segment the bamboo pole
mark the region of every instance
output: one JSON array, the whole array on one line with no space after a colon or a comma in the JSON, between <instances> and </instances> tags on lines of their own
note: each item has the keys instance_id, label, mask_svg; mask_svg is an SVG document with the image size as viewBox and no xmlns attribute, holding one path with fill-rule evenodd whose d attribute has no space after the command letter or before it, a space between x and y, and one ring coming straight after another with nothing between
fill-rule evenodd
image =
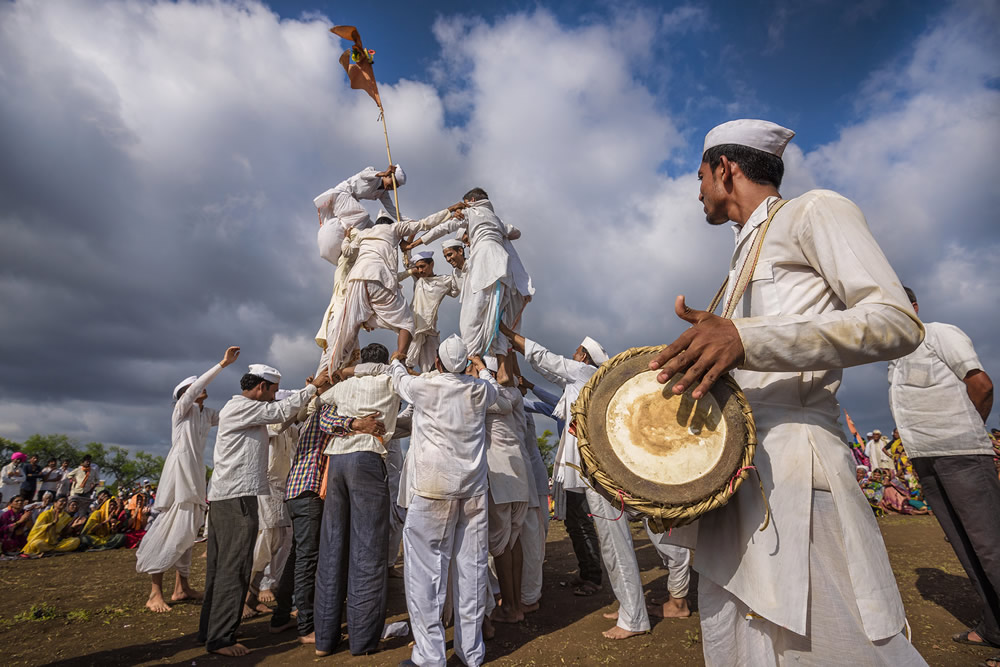
<instances>
[{"instance_id":1,"label":"bamboo pole","mask_svg":"<svg viewBox=\"0 0 1000 667\"><path fill-rule=\"evenodd\" d=\"M393 186L394 201L396 210L396 216L397 220L403 219L402 217L398 201L398 188L395 175L394 163L393 162L388 138L387 127L385 119L384 109L380 105L380 118L382 122L388 158L390 167L392 170L391 175Z\"/></svg>"}]
</instances>

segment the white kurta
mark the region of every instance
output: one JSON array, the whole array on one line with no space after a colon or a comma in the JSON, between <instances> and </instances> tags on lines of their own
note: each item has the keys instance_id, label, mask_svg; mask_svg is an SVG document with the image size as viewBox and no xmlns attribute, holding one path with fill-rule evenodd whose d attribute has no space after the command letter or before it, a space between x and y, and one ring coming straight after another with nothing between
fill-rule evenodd
<instances>
[{"instance_id":1,"label":"white kurta","mask_svg":"<svg viewBox=\"0 0 1000 667\"><path fill-rule=\"evenodd\" d=\"M206 468L204 460L204 449L210 429L219 424L219 413L209 408L197 406L195 400L223 368L217 364L197 379L176 402L172 414L171 428L172 444L161 473L153 509L158 513L137 549L137 572L159 574L175 567L186 577L190 567L190 552L203 521L206 507Z\"/></svg>"},{"instance_id":2,"label":"white kurta","mask_svg":"<svg viewBox=\"0 0 1000 667\"><path fill-rule=\"evenodd\" d=\"M411 304L414 320L413 338L407 354L407 365L419 367L420 371L425 372L433 369L440 340L440 336L437 327L438 310L445 297L458 297L460 293L460 286L455 274L418 278L414 277L414 294ZM410 276L410 272L402 272L399 277Z\"/></svg>"},{"instance_id":3,"label":"white kurta","mask_svg":"<svg viewBox=\"0 0 1000 667\"><path fill-rule=\"evenodd\" d=\"M894 471L894 463L892 457L882 449L890 442L883 437L878 440L871 439L866 442L865 453L871 464L871 469L882 468L887 468Z\"/></svg>"},{"instance_id":4,"label":"white kurta","mask_svg":"<svg viewBox=\"0 0 1000 667\"><path fill-rule=\"evenodd\" d=\"M414 331L415 325L412 312L402 295L398 281L398 247L400 240L417 232L431 229L447 220L452 213L444 210L418 221L408 220L376 225L359 233L351 245L357 249L357 256L347 278L348 284L344 308L335 313L332 340L328 338L329 354L329 368L331 372L340 368L357 345L357 336L363 324L371 328L384 328L397 332L403 330Z\"/></svg>"},{"instance_id":5,"label":"white kurta","mask_svg":"<svg viewBox=\"0 0 1000 667\"><path fill-rule=\"evenodd\" d=\"M488 477L490 493L495 503L528 502L533 490L527 463L523 455L524 422L523 401L519 391L512 387L500 387L499 396L486 412Z\"/></svg>"},{"instance_id":6,"label":"white kurta","mask_svg":"<svg viewBox=\"0 0 1000 667\"><path fill-rule=\"evenodd\" d=\"M729 504L700 518L695 567L704 579L722 587L768 621L801 635L806 633L810 583L810 539L813 466L819 466L830 487L848 560L850 582L843 582L848 595L852 590L869 639L878 640L898 634L904 625L903 607L875 518L856 481L854 467L844 443L837 395L843 368L899 356L916 348L923 331L893 270L870 233L863 215L853 203L831 191L812 191L787 203L773 219L751 281L735 312L734 321L746 352L742 368L733 373L754 411L759 442L754 463L769 498L771 524L761 533L764 511L760 490L753 479L742 485ZM737 233L729 291L767 211L766 199Z\"/></svg>"},{"instance_id":7,"label":"white kurta","mask_svg":"<svg viewBox=\"0 0 1000 667\"><path fill-rule=\"evenodd\" d=\"M549 514L548 499L548 473L539 451L533 415L525 411L524 447L533 479L533 489L537 500L533 503L529 502L529 508L525 518L521 533L522 555L522 574L521 603L528 605L536 603L541 597L543 578L543 564L545 557L545 547L548 531Z\"/></svg>"},{"instance_id":8,"label":"white kurta","mask_svg":"<svg viewBox=\"0 0 1000 667\"><path fill-rule=\"evenodd\" d=\"M10 462L1 469L0 474L0 481L2 481L2 490L3 502L7 502L11 498L20 493L20 486L26 477L20 466L14 462Z\"/></svg>"},{"instance_id":9,"label":"white kurta","mask_svg":"<svg viewBox=\"0 0 1000 667\"><path fill-rule=\"evenodd\" d=\"M287 480L298 443L298 426L293 424L283 429L282 425L275 424L267 426L270 437L267 476L270 495L258 496L258 506L259 524L257 541L255 545L252 570L263 573L258 590L273 590L276 586L291 548L291 522L284 500Z\"/></svg>"}]
</instances>

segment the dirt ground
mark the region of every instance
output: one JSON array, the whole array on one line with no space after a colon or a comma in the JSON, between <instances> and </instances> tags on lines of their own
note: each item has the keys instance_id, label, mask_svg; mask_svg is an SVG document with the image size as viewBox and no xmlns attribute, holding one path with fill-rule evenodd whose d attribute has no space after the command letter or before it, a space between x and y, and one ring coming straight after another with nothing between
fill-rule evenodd
<instances>
[{"instance_id":1,"label":"dirt ground","mask_svg":"<svg viewBox=\"0 0 1000 667\"><path fill-rule=\"evenodd\" d=\"M0 665L139 665L258 664L394 665L409 657L408 638L385 641L383 652L367 657L351 657L344 648L329 658L315 658L312 648L298 645L294 631L279 635L268 634L268 617L255 618L241 626L242 641L253 650L249 657L237 660L208 655L195 641L200 606L180 603L170 613L154 614L143 609L149 580L134 573L135 552L120 550L108 552L80 553L34 560L0 562ZM498 665L701 665L702 655L697 612L687 619L654 622L649 634L618 642L604 639L599 632L613 625L599 613L616 608L609 586L592 598L575 597L564 583L574 575L575 559L561 522L552 522L548 544L542 607L523 624L498 627L496 638L487 643L487 662ZM976 620L978 606L975 594L934 518L893 516L879 520L912 629L914 643L930 665L977 665L992 652L954 643L950 638ZM640 525L633 523L633 534L646 591L661 595L665 591L666 573ZM390 579L389 620L406 619L402 580ZM204 545L196 545L192 581L204 582ZM450 664L459 664L453 655Z\"/></svg>"}]
</instances>

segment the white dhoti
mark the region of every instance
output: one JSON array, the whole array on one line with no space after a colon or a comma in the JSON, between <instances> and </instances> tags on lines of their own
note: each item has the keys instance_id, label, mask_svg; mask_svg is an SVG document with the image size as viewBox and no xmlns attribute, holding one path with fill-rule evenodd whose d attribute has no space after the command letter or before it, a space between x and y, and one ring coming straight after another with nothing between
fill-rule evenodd
<instances>
[{"instance_id":1,"label":"white dhoti","mask_svg":"<svg viewBox=\"0 0 1000 667\"><path fill-rule=\"evenodd\" d=\"M520 536L528 508L528 502L513 502L495 503L492 493L489 493L488 508L488 541L490 554L495 557L512 548Z\"/></svg>"},{"instance_id":2,"label":"white dhoti","mask_svg":"<svg viewBox=\"0 0 1000 667\"><path fill-rule=\"evenodd\" d=\"M648 537L661 558L664 566L668 571L667 589L671 597L679 599L686 598L689 591L692 550L687 547L669 543L671 535L666 532L657 534L652 531L647 520L645 524Z\"/></svg>"},{"instance_id":3,"label":"white dhoti","mask_svg":"<svg viewBox=\"0 0 1000 667\"><path fill-rule=\"evenodd\" d=\"M148 574L161 574L174 567L182 577L188 578L190 572L191 558L191 551L205 516L205 509L197 503L175 504L159 515L152 524L143 538L137 550L136 572Z\"/></svg>"},{"instance_id":4,"label":"white dhoti","mask_svg":"<svg viewBox=\"0 0 1000 667\"><path fill-rule=\"evenodd\" d=\"M444 667L446 663L446 644L442 616L449 579L449 567L453 568L455 609L454 640L455 654L467 665L474 667L482 664L485 656L485 647L482 634L482 621L486 610L488 538L486 495L463 499L431 499L415 495L410 498L403 535L405 569L404 578L407 606L415 642L411 658L418 665L429 667Z\"/></svg>"},{"instance_id":5,"label":"white dhoti","mask_svg":"<svg viewBox=\"0 0 1000 667\"><path fill-rule=\"evenodd\" d=\"M482 290L464 293L460 314L460 335L468 350L470 355L506 355L509 350L509 340L499 332L499 324L505 308L509 303L508 287L498 280L491 286Z\"/></svg>"},{"instance_id":6,"label":"white dhoti","mask_svg":"<svg viewBox=\"0 0 1000 667\"><path fill-rule=\"evenodd\" d=\"M646 607L642 584L628 522L627 515L622 515L618 521L613 520L621 514L621 508L612 506L605 498L592 489L586 488L586 496L593 518L600 545L602 560L616 598L619 602L618 627L631 632L645 632L651 628Z\"/></svg>"},{"instance_id":7,"label":"white dhoti","mask_svg":"<svg viewBox=\"0 0 1000 667\"><path fill-rule=\"evenodd\" d=\"M407 352L407 363L410 367L417 366L422 373L434 370L437 353L438 348L440 344L440 335L436 332L415 333Z\"/></svg>"},{"instance_id":8,"label":"white dhoti","mask_svg":"<svg viewBox=\"0 0 1000 667\"><path fill-rule=\"evenodd\" d=\"M404 329L412 332L415 326L412 312L399 289L390 290L377 281L365 280L350 280L348 284L344 308L337 313L333 327L333 333L327 340L330 372L334 371L342 367L358 344L358 334L363 324L371 328L381 328L398 332Z\"/></svg>"},{"instance_id":9,"label":"white dhoti","mask_svg":"<svg viewBox=\"0 0 1000 667\"><path fill-rule=\"evenodd\" d=\"M529 605L534 604L540 600L543 581L543 566L549 519L547 494L538 493L538 507L530 507L527 512L521 532L521 544L523 556L522 574L521 603Z\"/></svg>"},{"instance_id":10,"label":"white dhoti","mask_svg":"<svg viewBox=\"0 0 1000 667\"><path fill-rule=\"evenodd\" d=\"M403 457L400 440L390 440L386 446L387 454L385 458L389 496L389 518L388 563L390 567L397 562L406 515L406 509L397 504L399 493L403 462Z\"/></svg>"},{"instance_id":11,"label":"white dhoti","mask_svg":"<svg viewBox=\"0 0 1000 667\"><path fill-rule=\"evenodd\" d=\"M840 523L831 492L813 490L809 555L810 594L808 599L807 636L802 636L755 615L742 601L703 575L699 579L699 603L704 657L707 666L804 664L809 665L845 664L860 665L927 665L902 632L875 643L868 638L855 600L847 564L850 557L844 547Z\"/></svg>"},{"instance_id":12,"label":"white dhoti","mask_svg":"<svg viewBox=\"0 0 1000 667\"><path fill-rule=\"evenodd\" d=\"M259 531L254 550L254 557L252 571L256 574L251 583L251 589L255 594L262 590L275 590L290 552L292 543L292 526L278 526L271 528L264 528Z\"/></svg>"}]
</instances>

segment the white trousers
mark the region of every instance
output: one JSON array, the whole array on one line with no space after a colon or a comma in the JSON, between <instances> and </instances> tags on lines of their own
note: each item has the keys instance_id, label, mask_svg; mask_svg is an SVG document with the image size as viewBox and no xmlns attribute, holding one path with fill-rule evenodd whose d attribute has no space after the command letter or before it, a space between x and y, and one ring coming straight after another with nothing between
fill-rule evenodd
<instances>
[{"instance_id":1,"label":"white trousers","mask_svg":"<svg viewBox=\"0 0 1000 667\"><path fill-rule=\"evenodd\" d=\"M506 355L509 350L509 340L499 332L499 321L509 300L507 294L508 287L499 282L481 291L472 291L463 295L460 313L460 334L471 356L476 355Z\"/></svg>"},{"instance_id":2,"label":"white trousers","mask_svg":"<svg viewBox=\"0 0 1000 667\"><path fill-rule=\"evenodd\" d=\"M495 503L492 494L488 493L488 520L489 534L488 541L490 554L495 557L512 548L520 536L528 509L528 502Z\"/></svg>"},{"instance_id":3,"label":"white trousers","mask_svg":"<svg viewBox=\"0 0 1000 667\"><path fill-rule=\"evenodd\" d=\"M358 345L358 335L362 325L366 324L372 328L382 328L398 332L402 329L412 332L415 327L412 311L399 289L390 290L377 281L359 280L348 281L346 299L343 309L336 313L331 333L327 339L327 349L324 355L331 372L341 368Z\"/></svg>"},{"instance_id":4,"label":"white trousers","mask_svg":"<svg viewBox=\"0 0 1000 667\"><path fill-rule=\"evenodd\" d=\"M613 520L622 512L620 507L614 507L602 496L592 489L586 488L586 497L593 517L601 551L602 560L616 598L619 603L618 627L631 632L645 632L651 628L646 607L640 574L629 527L628 516L624 515L617 521Z\"/></svg>"},{"instance_id":5,"label":"white trousers","mask_svg":"<svg viewBox=\"0 0 1000 667\"><path fill-rule=\"evenodd\" d=\"M440 334L433 332L426 333L415 333L407 352L407 363L410 367L417 366L422 374L435 369L435 364L438 348L440 344Z\"/></svg>"},{"instance_id":6,"label":"white trousers","mask_svg":"<svg viewBox=\"0 0 1000 667\"><path fill-rule=\"evenodd\" d=\"M838 515L830 492L813 490L809 557L810 593L805 636L798 635L755 614L739 599L703 575L699 579L699 603L704 656L707 667L803 665L882 665L895 667L927 664L902 633L874 643L867 637L854 596L847 564L849 555L845 552Z\"/></svg>"},{"instance_id":7,"label":"white trousers","mask_svg":"<svg viewBox=\"0 0 1000 667\"><path fill-rule=\"evenodd\" d=\"M651 531L648 520L645 523L647 534L650 540L668 571L667 589L671 597L679 599L686 598L689 591L692 550L688 548L666 543L668 536L667 532L657 534Z\"/></svg>"},{"instance_id":8,"label":"white trousers","mask_svg":"<svg viewBox=\"0 0 1000 667\"><path fill-rule=\"evenodd\" d=\"M403 532L404 556L404 580L407 605L415 643L411 657L412 661L423 667L445 667L447 660L444 628L442 617L449 577L449 567L453 568L455 605L454 641L455 653L467 666L477 667L484 661L485 649L482 633L482 622L486 607L488 542L487 503L485 494L465 499L431 499L415 495L410 500Z\"/></svg>"},{"instance_id":9,"label":"white trousers","mask_svg":"<svg viewBox=\"0 0 1000 667\"><path fill-rule=\"evenodd\" d=\"M189 577L191 561L191 550L205 516L205 511L200 505L193 503L186 503L172 506L157 517L140 543L136 555L136 569L138 573L153 574L161 574L173 568L185 578Z\"/></svg>"},{"instance_id":10,"label":"white trousers","mask_svg":"<svg viewBox=\"0 0 1000 667\"><path fill-rule=\"evenodd\" d=\"M538 494L538 500L539 506L528 508L521 534L521 542L523 557L522 574L521 603L526 604L534 604L540 600L543 581L543 567L549 519L547 494Z\"/></svg>"},{"instance_id":11,"label":"white trousers","mask_svg":"<svg viewBox=\"0 0 1000 667\"><path fill-rule=\"evenodd\" d=\"M386 446L387 453L385 460L389 493L389 518L388 563L390 567L396 563L402 539L402 533L406 515L406 509L397 504L399 495L400 481L404 457L401 450L401 441L392 439Z\"/></svg>"}]
</instances>

